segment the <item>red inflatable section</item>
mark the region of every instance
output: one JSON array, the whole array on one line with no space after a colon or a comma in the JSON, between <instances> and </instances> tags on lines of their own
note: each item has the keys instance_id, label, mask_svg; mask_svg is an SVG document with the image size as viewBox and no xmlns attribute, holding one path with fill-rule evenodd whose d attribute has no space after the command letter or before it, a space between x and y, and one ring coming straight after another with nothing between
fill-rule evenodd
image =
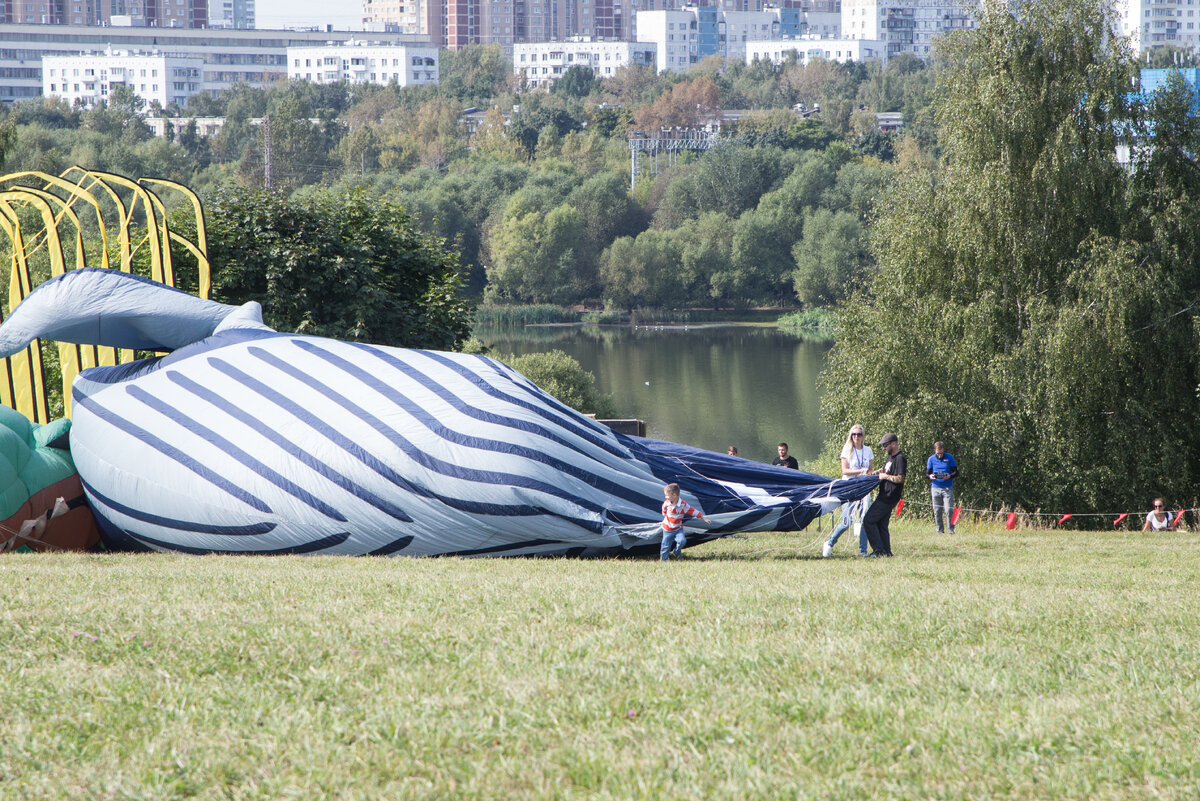
<instances>
[{"instance_id":1,"label":"red inflatable section","mask_svg":"<svg viewBox=\"0 0 1200 801\"><path fill-rule=\"evenodd\" d=\"M27 546L36 551L83 551L92 549L100 543L100 533L95 520L85 500L79 475L72 475L36 493L13 515L0 523L0 552ZM44 528L38 535L20 536L22 525L28 520L40 519L46 520ZM66 514L48 520L49 513L54 509L56 500L63 497L70 508Z\"/></svg>"}]
</instances>

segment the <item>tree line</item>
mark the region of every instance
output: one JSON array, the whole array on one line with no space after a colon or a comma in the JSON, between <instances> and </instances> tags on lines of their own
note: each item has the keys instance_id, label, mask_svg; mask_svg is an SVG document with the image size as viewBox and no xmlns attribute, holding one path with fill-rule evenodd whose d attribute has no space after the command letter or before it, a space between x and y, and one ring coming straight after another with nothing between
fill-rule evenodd
<instances>
[{"instance_id":1,"label":"tree line","mask_svg":"<svg viewBox=\"0 0 1200 801\"><path fill-rule=\"evenodd\" d=\"M300 199L332 187L340 191L360 190L398 202L426 230L456 244L468 292L495 304L530 303L736 307L758 304L819 306L837 302L874 268L865 235L875 199L890 180L896 164L937 150L929 109L935 68L908 56L881 65L826 62L730 65L711 59L684 76L631 66L602 81L583 68L573 68L549 91L521 91L499 47L478 46L444 54L439 85L412 87L287 82L263 91L240 85L216 97L195 96L186 109L150 107L123 86L97 108L85 110L51 99L19 103L6 113L14 138L6 149L7 167L57 173L73 163L125 174L165 177L193 186L207 202L232 185L259 189L269 182L278 192ZM630 192L627 135L632 131L695 126L722 109L752 109L753 113L723 127L719 145L703 155L685 154L675 166ZM148 113L189 118L178 135L155 139L142 117ZM904 141L878 131L874 111L902 111L907 119ZM224 116L224 127L209 139L198 134L196 116ZM468 132L462 112L470 107L486 111L475 131ZM270 117L271 176L266 175L266 128L252 121ZM802 119L792 109L796 103L821 112Z\"/></svg>"}]
</instances>

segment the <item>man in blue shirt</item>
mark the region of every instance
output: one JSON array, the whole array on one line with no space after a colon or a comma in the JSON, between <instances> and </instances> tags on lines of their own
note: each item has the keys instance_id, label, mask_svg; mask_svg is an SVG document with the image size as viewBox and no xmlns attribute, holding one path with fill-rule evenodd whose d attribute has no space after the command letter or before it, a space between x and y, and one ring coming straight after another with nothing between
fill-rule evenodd
<instances>
[{"instance_id":1,"label":"man in blue shirt","mask_svg":"<svg viewBox=\"0 0 1200 801\"><path fill-rule=\"evenodd\" d=\"M954 504L953 481L958 474L958 466L953 456L945 451L943 442L939 441L934 443L935 453L927 459L926 473L931 482L931 495L933 511L938 534L945 533L944 523L948 523L951 536L955 533L954 524L951 519Z\"/></svg>"}]
</instances>

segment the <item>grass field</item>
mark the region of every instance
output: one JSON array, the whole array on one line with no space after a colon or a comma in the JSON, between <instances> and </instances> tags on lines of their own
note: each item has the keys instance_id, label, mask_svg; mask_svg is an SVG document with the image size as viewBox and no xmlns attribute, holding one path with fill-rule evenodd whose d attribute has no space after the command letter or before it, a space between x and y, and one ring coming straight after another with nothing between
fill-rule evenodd
<instances>
[{"instance_id":1,"label":"grass field","mask_svg":"<svg viewBox=\"0 0 1200 801\"><path fill-rule=\"evenodd\" d=\"M819 534L759 535L697 547L677 562L528 560L260 558L9 554L1 557L0 799L331 798L828 799L1192 799L1200 796L1200 542L1195 535L963 530L953 539L893 525L894 560L860 560L845 540L832 560L819 559Z\"/></svg>"}]
</instances>

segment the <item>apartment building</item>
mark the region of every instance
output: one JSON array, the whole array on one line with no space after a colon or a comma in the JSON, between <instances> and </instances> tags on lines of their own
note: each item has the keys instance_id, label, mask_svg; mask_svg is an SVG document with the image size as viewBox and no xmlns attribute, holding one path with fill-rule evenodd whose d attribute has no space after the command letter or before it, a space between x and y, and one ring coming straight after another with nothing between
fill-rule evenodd
<instances>
[{"instance_id":1,"label":"apartment building","mask_svg":"<svg viewBox=\"0 0 1200 801\"><path fill-rule=\"evenodd\" d=\"M907 52L925 59L930 54L933 40L936 36L953 31L975 27L970 11L972 3L954 0L842 0L842 36L851 39L864 39L884 42L889 57Z\"/></svg>"},{"instance_id":2,"label":"apartment building","mask_svg":"<svg viewBox=\"0 0 1200 801\"><path fill-rule=\"evenodd\" d=\"M209 27L253 30L256 26L255 7L255 0L208 0L209 10Z\"/></svg>"},{"instance_id":3,"label":"apartment building","mask_svg":"<svg viewBox=\"0 0 1200 801\"><path fill-rule=\"evenodd\" d=\"M437 84L439 76L438 48L425 44L383 44L355 42L318 46L289 47L287 51L288 77L322 83L334 83L342 81L385 85L393 81L401 86Z\"/></svg>"},{"instance_id":4,"label":"apartment building","mask_svg":"<svg viewBox=\"0 0 1200 801\"><path fill-rule=\"evenodd\" d=\"M593 41L585 39L574 39L564 42L519 43L514 45L513 62L514 75L522 76L525 86L531 88L551 85L572 66L584 66L590 68L597 78L611 77L619 68L626 66L655 66L657 46L653 43L640 43L617 41Z\"/></svg>"},{"instance_id":5,"label":"apartment building","mask_svg":"<svg viewBox=\"0 0 1200 801\"><path fill-rule=\"evenodd\" d=\"M740 61L746 58L748 45L752 42L774 40L789 40L812 36L837 37L841 20L830 18L831 12L823 11L807 12L799 8L767 7L760 11L723 11L714 7L687 6L677 10L639 11L637 15L638 41L657 44L659 71L684 71L708 56L715 55Z\"/></svg>"},{"instance_id":6,"label":"apartment building","mask_svg":"<svg viewBox=\"0 0 1200 801\"><path fill-rule=\"evenodd\" d=\"M321 31L279 31L220 29L192 30L184 28L108 27L0 24L0 102L8 103L40 96L43 91L42 59L51 56L71 56L108 50L157 51L177 56L195 56L203 61L202 91L216 94L240 82L263 88L288 76L287 47L323 44L361 38L361 33ZM423 37L394 33L378 33L371 38L385 44L429 44Z\"/></svg>"},{"instance_id":7,"label":"apartment building","mask_svg":"<svg viewBox=\"0 0 1200 801\"><path fill-rule=\"evenodd\" d=\"M875 59L887 61L887 50L884 42L864 39L806 38L790 40L754 41L746 43L745 63L750 64L757 60L779 63L794 55L798 63L805 64L815 58L845 63Z\"/></svg>"},{"instance_id":8,"label":"apartment building","mask_svg":"<svg viewBox=\"0 0 1200 801\"><path fill-rule=\"evenodd\" d=\"M156 101L164 107L172 103L185 106L188 98L202 90L203 58L167 55L160 52L108 51L104 52L67 56L48 56L42 60L43 95L63 98L72 104L91 108L108 99L114 87L125 86L149 103Z\"/></svg>"},{"instance_id":9,"label":"apartment building","mask_svg":"<svg viewBox=\"0 0 1200 801\"><path fill-rule=\"evenodd\" d=\"M1194 52L1200 44L1200 18L1200 0L1120 0L1117 5L1117 12L1123 34L1130 37L1135 53L1171 46Z\"/></svg>"}]
</instances>

